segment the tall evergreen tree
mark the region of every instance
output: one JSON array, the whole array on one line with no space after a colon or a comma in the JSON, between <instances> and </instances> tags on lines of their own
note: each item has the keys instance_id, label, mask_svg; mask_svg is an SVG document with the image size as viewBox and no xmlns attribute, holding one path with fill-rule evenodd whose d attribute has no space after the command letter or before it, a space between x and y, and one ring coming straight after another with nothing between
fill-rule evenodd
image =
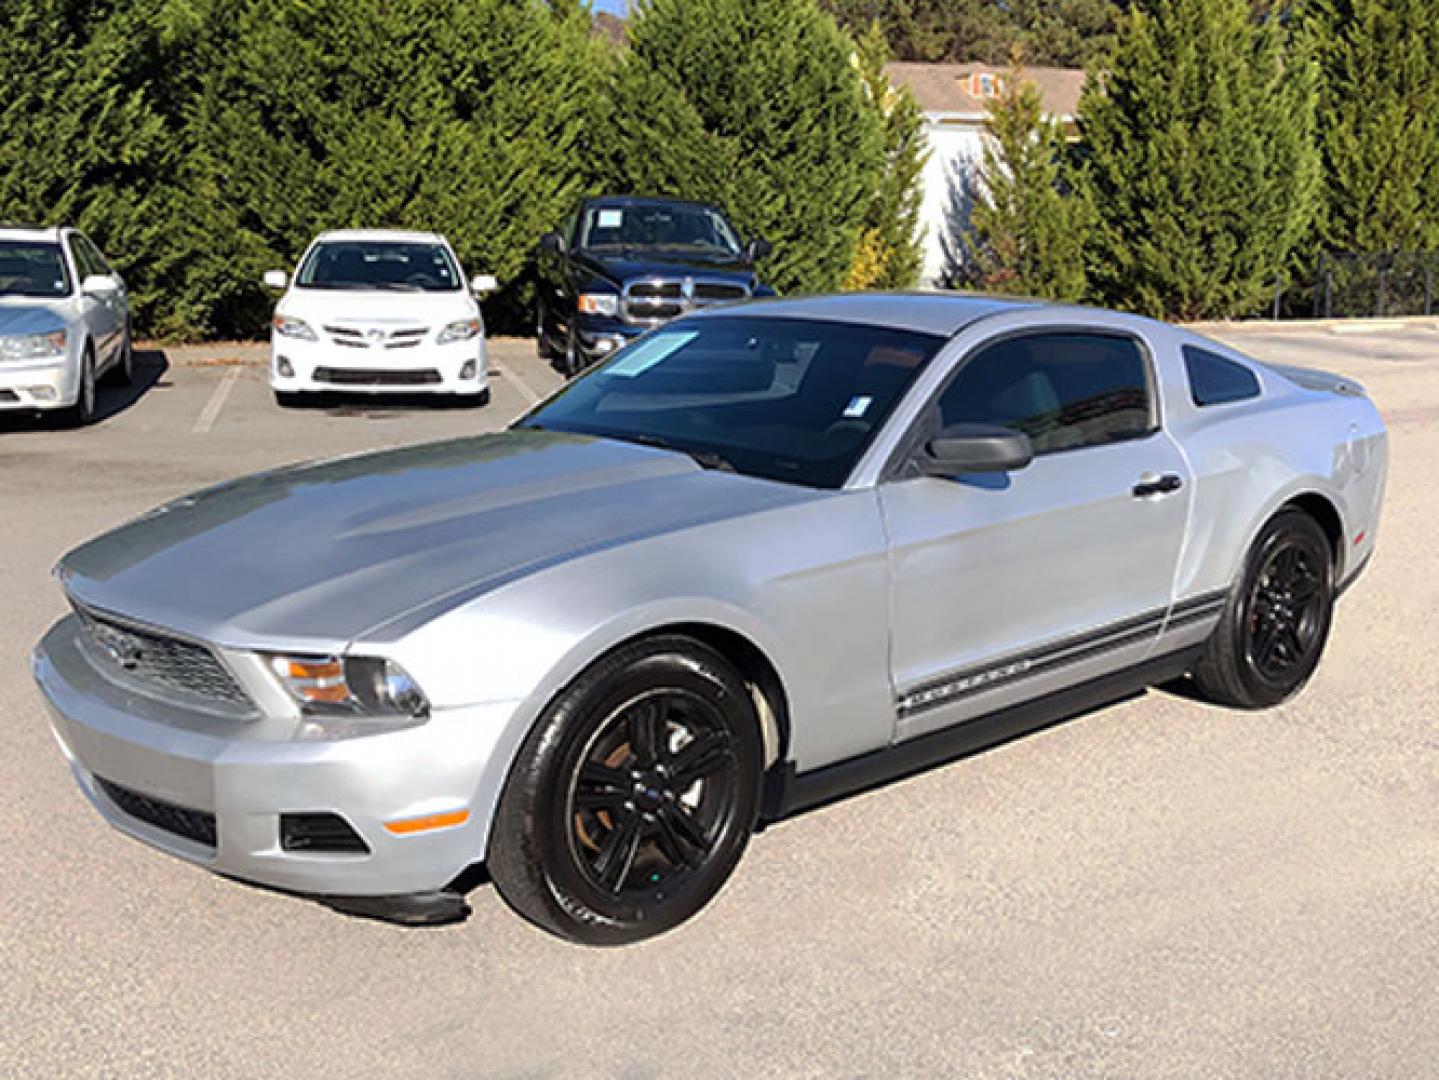
<instances>
[{"instance_id":1,"label":"tall evergreen tree","mask_svg":"<svg viewBox=\"0 0 1439 1080\"><path fill-rule=\"evenodd\" d=\"M994 143L987 147L976 189L969 244L975 283L988 290L1068 301L1083 299L1087 288L1085 250L1095 216L1085 188L1071 183L1066 140L1059 122L1044 117L1041 96L1033 83L1025 80L1022 70L1014 70L1006 81L1004 92L989 106Z\"/></svg>"},{"instance_id":2,"label":"tall evergreen tree","mask_svg":"<svg viewBox=\"0 0 1439 1080\"><path fill-rule=\"evenodd\" d=\"M82 227L112 259L129 284L137 328L145 331L159 300L156 271L169 257L161 180L175 160L174 146L153 97L153 83L163 67L161 42L152 27L158 5L144 0L30 0L0 6L0 221Z\"/></svg>"},{"instance_id":3,"label":"tall evergreen tree","mask_svg":"<svg viewBox=\"0 0 1439 1080\"><path fill-rule=\"evenodd\" d=\"M1090 78L1081 105L1081 125L1089 150L1094 203L1099 216L1094 264L1097 283L1111 303L1152 314L1191 319L1247 315L1259 307L1311 223L1317 203L1320 158L1314 143L1315 73L1306 48L1278 20L1252 21L1249 0L1151 0L1145 11L1133 11L1123 25L1108 71Z\"/></svg>"},{"instance_id":4,"label":"tall evergreen tree","mask_svg":"<svg viewBox=\"0 0 1439 1080\"><path fill-rule=\"evenodd\" d=\"M922 198L921 176L928 156L923 113L907 88L893 86L883 70L889 53L883 31L876 22L857 43L858 69L864 84L866 100L880 117L884 154L883 171L863 218L859 247L844 284L847 289L909 289L917 283L923 259L919 220Z\"/></svg>"},{"instance_id":5,"label":"tall evergreen tree","mask_svg":"<svg viewBox=\"0 0 1439 1080\"><path fill-rule=\"evenodd\" d=\"M433 230L447 234L470 270L496 273L505 291L487 310L517 319L528 306L524 285L535 238L552 227L588 184L584 144L599 88L586 10L577 0L550 5L542 0L348 0L342 3L300 4L285 0L187 0L200 13L188 53L194 82L183 129L191 151L184 179L184 235L192 259L174 285L174 330L254 333L262 327L272 301L257 283L264 269L289 266L317 230L373 225Z\"/></svg>"},{"instance_id":6,"label":"tall evergreen tree","mask_svg":"<svg viewBox=\"0 0 1439 1080\"><path fill-rule=\"evenodd\" d=\"M1439 250L1439 11L1432 0L1314 0L1309 16L1321 69L1319 144L1324 160L1324 202L1317 232L1323 247L1346 252L1394 252L1406 250Z\"/></svg>"},{"instance_id":7,"label":"tall evergreen tree","mask_svg":"<svg viewBox=\"0 0 1439 1080\"><path fill-rule=\"evenodd\" d=\"M851 62L853 44L814 0L711 0L703 5L686 0L641 0L631 21L629 62L643 68L655 86L688 102L689 110L672 103L671 120L693 133L696 120L710 146L686 159L676 155L677 166L703 162L704 174L677 175L669 185L670 194L698 193L724 205L744 233L763 235L774 244L774 255L764 264L764 277L782 291L822 291L838 288L851 264L863 216L881 176L883 151L879 117L865 102L862 83Z\"/></svg>"}]
</instances>

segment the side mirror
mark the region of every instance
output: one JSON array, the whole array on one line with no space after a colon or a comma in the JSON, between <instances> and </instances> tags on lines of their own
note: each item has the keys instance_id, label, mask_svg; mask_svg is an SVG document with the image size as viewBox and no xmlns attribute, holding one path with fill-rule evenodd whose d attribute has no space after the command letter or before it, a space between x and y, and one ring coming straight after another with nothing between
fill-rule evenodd
<instances>
[{"instance_id":1,"label":"side mirror","mask_svg":"<svg viewBox=\"0 0 1439 1080\"><path fill-rule=\"evenodd\" d=\"M282 271L269 271L264 273L263 278L264 285L271 289L282 291L287 288L288 278L286 273Z\"/></svg>"},{"instance_id":2,"label":"side mirror","mask_svg":"<svg viewBox=\"0 0 1439 1080\"><path fill-rule=\"evenodd\" d=\"M567 245L562 235L556 232L546 233L541 237L539 247L543 251L558 255L565 254Z\"/></svg>"},{"instance_id":3,"label":"side mirror","mask_svg":"<svg viewBox=\"0 0 1439 1080\"><path fill-rule=\"evenodd\" d=\"M1033 459L1033 448L1028 436L1005 427L983 424L957 424L945 428L927 444L917 457L917 464L924 475L947 477L969 473L1004 472L1025 468Z\"/></svg>"},{"instance_id":4,"label":"side mirror","mask_svg":"<svg viewBox=\"0 0 1439 1080\"><path fill-rule=\"evenodd\" d=\"M87 296L98 297L107 297L112 296L120 291L120 284L112 275L93 274L84 278L81 284L81 293Z\"/></svg>"},{"instance_id":5,"label":"side mirror","mask_svg":"<svg viewBox=\"0 0 1439 1080\"><path fill-rule=\"evenodd\" d=\"M770 242L761 237L755 237L746 245L745 252L747 261L754 263L767 257L771 254L773 249Z\"/></svg>"},{"instance_id":6,"label":"side mirror","mask_svg":"<svg viewBox=\"0 0 1439 1080\"><path fill-rule=\"evenodd\" d=\"M497 291L499 287L497 279L494 275L476 275L471 280L470 285L472 292L478 295L487 294Z\"/></svg>"}]
</instances>

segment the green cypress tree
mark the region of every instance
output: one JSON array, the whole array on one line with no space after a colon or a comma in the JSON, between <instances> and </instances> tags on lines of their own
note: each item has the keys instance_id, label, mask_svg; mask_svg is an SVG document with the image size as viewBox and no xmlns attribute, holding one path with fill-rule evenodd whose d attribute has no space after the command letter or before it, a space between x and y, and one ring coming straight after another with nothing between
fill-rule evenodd
<instances>
[{"instance_id":1,"label":"green cypress tree","mask_svg":"<svg viewBox=\"0 0 1439 1080\"><path fill-rule=\"evenodd\" d=\"M1069 301L1083 299L1087 290L1085 251L1095 216L1085 188L1072 182L1064 133L1059 122L1044 118L1041 96L1033 83L1025 80L1022 69L1009 75L1002 95L990 102L992 144L987 147L976 187L970 233L965 237L972 259L971 273L976 285L989 290Z\"/></svg>"},{"instance_id":2,"label":"green cypress tree","mask_svg":"<svg viewBox=\"0 0 1439 1080\"><path fill-rule=\"evenodd\" d=\"M1315 0L1308 16L1320 65L1319 143L1324 163L1324 198L1317 233L1323 247L1348 252L1439 251L1439 11L1432 0Z\"/></svg>"},{"instance_id":3,"label":"green cypress tree","mask_svg":"<svg viewBox=\"0 0 1439 1080\"><path fill-rule=\"evenodd\" d=\"M161 44L152 26L157 4L136 0L126 3L91 0L30 0L0 6L0 221L79 226L110 256L130 287L137 331L147 330L158 300L156 268L166 260L167 233L157 180L174 162L173 147L163 118L152 99L150 84L163 65Z\"/></svg>"},{"instance_id":4,"label":"green cypress tree","mask_svg":"<svg viewBox=\"0 0 1439 1080\"><path fill-rule=\"evenodd\" d=\"M691 163L705 163L704 172L675 178L670 194L695 194L720 202L745 234L762 234L774 244L774 253L763 266L764 277L782 291L826 291L839 287L851 265L863 216L882 173L880 120L865 101L862 84L852 62L853 44L813 0L714 0L700 5L688 0L641 0L630 22L630 60L648 72L654 86L686 101L693 114L673 120L690 132L701 129L709 146L689 155Z\"/></svg>"},{"instance_id":5,"label":"green cypress tree","mask_svg":"<svg viewBox=\"0 0 1439 1080\"><path fill-rule=\"evenodd\" d=\"M1278 19L1252 20L1249 0L1152 0L1146 11L1133 11L1121 27L1117 48L1105 71L1090 78L1081 105L1081 127L1088 146L1095 207L1099 216L1094 264L1095 279L1109 302L1151 314L1189 319L1243 316L1259 308L1310 225L1317 204L1318 154L1314 140L1315 70L1302 40L1292 40Z\"/></svg>"},{"instance_id":6,"label":"green cypress tree","mask_svg":"<svg viewBox=\"0 0 1439 1080\"><path fill-rule=\"evenodd\" d=\"M290 266L314 233L331 227L427 228L447 235L471 272L494 272L503 292L485 308L495 326L516 326L530 307L528 270L536 237L553 227L589 184L587 138L600 85L586 9L576 0L359 0L312 4L283 0L190 0L199 10L196 38L186 44L193 86L184 109L189 151L182 192L184 241L190 256L174 287L176 331L254 334L262 329L273 299L258 284L264 269Z\"/></svg>"},{"instance_id":7,"label":"green cypress tree","mask_svg":"<svg viewBox=\"0 0 1439 1080\"><path fill-rule=\"evenodd\" d=\"M858 69L865 88L866 101L877 114L881 124L884 158L883 172L863 219L859 247L844 284L849 289L906 289L916 285L924 259L918 224L923 194L920 180L928 155L923 113L908 88L892 86L883 69L890 53L882 29L876 21L857 42Z\"/></svg>"}]
</instances>

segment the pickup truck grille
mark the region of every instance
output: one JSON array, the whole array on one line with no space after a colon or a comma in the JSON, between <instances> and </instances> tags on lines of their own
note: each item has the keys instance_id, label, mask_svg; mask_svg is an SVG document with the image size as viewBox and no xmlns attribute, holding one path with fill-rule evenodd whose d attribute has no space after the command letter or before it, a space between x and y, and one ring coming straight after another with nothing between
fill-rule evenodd
<instances>
[{"instance_id":1,"label":"pickup truck grille","mask_svg":"<svg viewBox=\"0 0 1439 1080\"><path fill-rule=\"evenodd\" d=\"M220 705L248 711L252 706L249 697L231 673L213 652L201 645L123 623L76 606L100 662L111 666L116 675L139 686L152 686L161 691L176 691Z\"/></svg>"},{"instance_id":2,"label":"pickup truck grille","mask_svg":"<svg viewBox=\"0 0 1439 1080\"><path fill-rule=\"evenodd\" d=\"M622 315L628 322L653 323L669 320L696 308L748 299L751 294L748 287L730 280L685 277L681 278L651 278L634 281L626 286L623 293Z\"/></svg>"}]
</instances>

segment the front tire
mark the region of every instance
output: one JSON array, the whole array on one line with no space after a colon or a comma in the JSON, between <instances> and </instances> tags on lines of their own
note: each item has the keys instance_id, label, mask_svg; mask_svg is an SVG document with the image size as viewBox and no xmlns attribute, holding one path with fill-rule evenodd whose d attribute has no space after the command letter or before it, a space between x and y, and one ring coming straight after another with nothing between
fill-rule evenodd
<instances>
[{"instance_id":1,"label":"front tire","mask_svg":"<svg viewBox=\"0 0 1439 1080\"><path fill-rule=\"evenodd\" d=\"M113 386L128 386L134 383L134 361L132 331L127 321L125 329L121 351L118 360L107 373L107 381Z\"/></svg>"},{"instance_id":2,"label":"front tire","mask_svg":"<svg viewBox=\"0 0 1439 1080\"><path fill-rule=\"evenodd\" d=\"M495 886L512 909L542 928L576 942L601 945L623 944L654 936L692 917L720 890L739 860L758 818L763 754L758 721L743 680L720 654L691 638L669 634L628 645L605 657L571 684L546 711L521 750L501 798L486 862Z\"/></svg>"},{"instance_id":3,"label":"front tire","mask_svg":"<svg viewBox=\"0 0 1439 1080\"><path fill-rule=\"evenodd\" d=\"M56 414L58 426L66 428L79 428L87 426L92 423L95 417L97 396L97 378L94 352L92 347L87 344L81 361L80 385L77 391L77 398L74 404Z\"/></svg>"},{"instance_id":4,"label":"front tire","mask_svg":"<svg viewBox=\"0 0 1439 1080\"><path fill-rule=\"evenodd\" d=\"M1243 575L1232 591L1223 616L1192 676L1202 693L1215 703L1244 708L1261 708L1278 704L1296 694L1308 681L1319 663L1331 626L1334 595L1334 557L1328 538L1316 520L1300 509L1284 509L1266 524L1250 550Z\"/></svg>"}]
</instances>

